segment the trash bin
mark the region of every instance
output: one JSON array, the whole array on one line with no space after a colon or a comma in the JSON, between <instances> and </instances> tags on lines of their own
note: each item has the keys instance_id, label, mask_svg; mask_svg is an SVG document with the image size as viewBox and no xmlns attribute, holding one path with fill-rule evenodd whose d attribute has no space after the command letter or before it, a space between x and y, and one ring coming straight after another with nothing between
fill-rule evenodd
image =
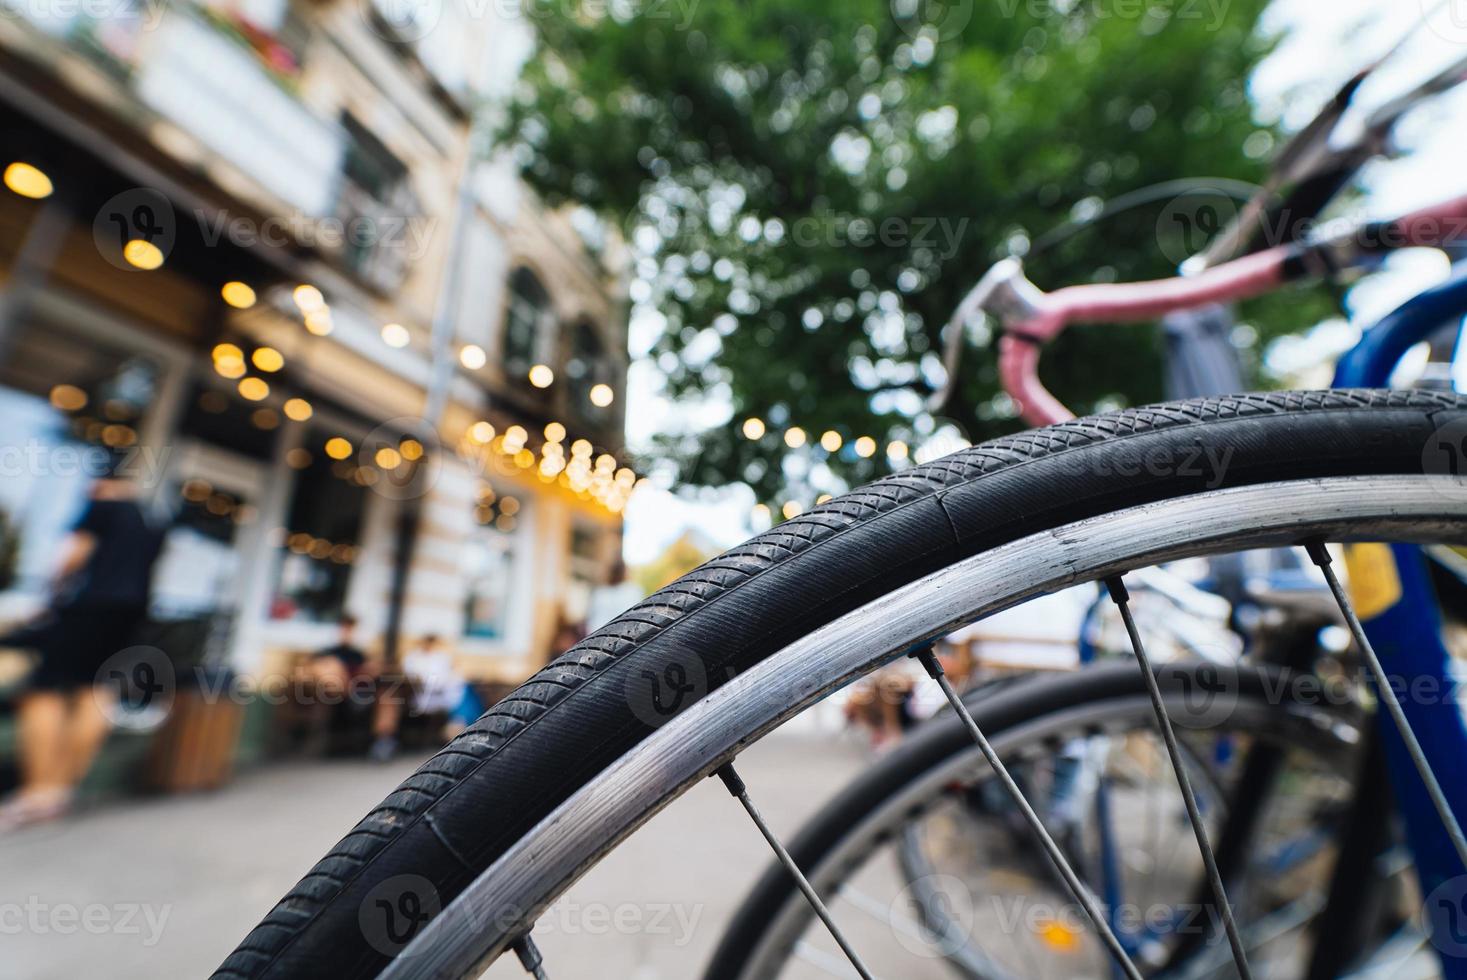
<instances>
[{"instance_id":1,"label":"trash bin","mask_svg":"<svg viewBox=\"0 0 1467 980\"><path fill-rule=\"evenodd\" d=\"M221 678L222 683L183 688L178 691L166 721L155 734L147 766L148 784L153 789L168 792L183 792L216 788L225 784L232 777L244 712L244 705L221 693L230 690L227 678Z\"/></svg>"}]
</instances>

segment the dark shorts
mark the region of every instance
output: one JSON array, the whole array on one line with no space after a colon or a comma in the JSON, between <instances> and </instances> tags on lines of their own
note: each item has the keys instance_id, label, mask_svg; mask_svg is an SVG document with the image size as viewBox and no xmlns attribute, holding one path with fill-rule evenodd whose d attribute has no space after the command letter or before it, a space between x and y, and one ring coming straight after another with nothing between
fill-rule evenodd
<instances>
[{"instance_id":1,"label":"dark shorts","mask_svg":"<svg viewBox=\"0 0 1467 980\"><path fill-rule=\"evenodd\" d=\"M137 629L146 617L146 609L139 607L70 607L59 611L41 632L38 645L42 660L29 679L28 685L33 689L54 690L72 690L110 681L98 675L104 663L115 654L133 645Z\"/></svg>"}]
</instances>

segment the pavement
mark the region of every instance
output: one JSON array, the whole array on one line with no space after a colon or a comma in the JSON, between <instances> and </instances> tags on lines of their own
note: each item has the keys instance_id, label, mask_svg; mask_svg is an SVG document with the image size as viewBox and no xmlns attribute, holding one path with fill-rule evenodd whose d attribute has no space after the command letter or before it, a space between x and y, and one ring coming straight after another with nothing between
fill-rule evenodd
<instances>
[{"instance_id":1,"label":"pavement","mask_svg":"<svg viewBox=\"0 0 1467 980\"><path fill-rule=\"evenodd\" d=\"M418 756L382 765L360 762L271 763L238 776L230 785L213 793L140 799L107 805L57 824L28 829L0 839L0 979L55 980L102 976L122 980L203 976L210 972L284 892L365 813L423 760ZM740 900L772 858L764 841L721 785L710 779L656 817L578 883L542 919L535 933L552 977L612 977L645 980L698 976ZM757 803L777 832L787 839L807 817L866 765L866 754L854 740L840 736L778 732L745 752L738 765ZM512 956L489 969L492 979L526 976Z\"/></svg>"}]
</instances>

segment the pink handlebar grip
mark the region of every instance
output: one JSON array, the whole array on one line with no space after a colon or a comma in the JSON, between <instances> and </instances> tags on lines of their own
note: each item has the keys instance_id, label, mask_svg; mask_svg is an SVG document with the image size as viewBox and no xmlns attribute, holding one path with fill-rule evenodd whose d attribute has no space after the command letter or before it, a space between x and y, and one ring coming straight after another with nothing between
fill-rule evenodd
<instances>
[{"instance_id":1,"label":"pink handlebar grip","mask_svg":"<svg viewBox=\"0 0 1467 980\"><path fill-rule=\"evenodd\" d=\"M1263 293L1283 282L1285 261L1291 253L1288 247L1281 246L1248 256L1191 277L1122 284L1092 284L1065 288L1044 296L1034 317L1009 324L1000 344L999 358L1000 378L1006 392L1017 401L1021 417L1035 425L1045 425L1075 417L1041 383L1038 376L1039 346L1054 339L1074 322L1117 323L1151 319L1176 311L1223 301L1243 299Z\"/></svg>"}]
</instances>

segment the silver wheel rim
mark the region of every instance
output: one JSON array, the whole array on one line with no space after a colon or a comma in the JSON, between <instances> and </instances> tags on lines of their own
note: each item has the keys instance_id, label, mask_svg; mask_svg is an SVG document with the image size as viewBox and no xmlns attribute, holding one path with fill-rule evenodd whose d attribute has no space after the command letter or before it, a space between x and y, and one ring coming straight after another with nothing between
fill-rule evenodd
<instances>
[{"instance_id":1,"label":"silver wheel rim","mask_svg":"<svg viewBox=\"0 0 1467 980\"><path fill-rule=\"evenodd\" d=\"M586 870L680 794L750 744L824 696L928 640L1043 593L1181 557L1295 543L1305 539L1458 542L1467 540L1467 486L1447 477L1383 475L1270 483L1220 490L1133 507L1040 532L955 563L853 611L775 653L677 715L563 803L484 871L395 958L381 976L393 980L468 976L483 970Z\"/></svg>"}]
</instances>

